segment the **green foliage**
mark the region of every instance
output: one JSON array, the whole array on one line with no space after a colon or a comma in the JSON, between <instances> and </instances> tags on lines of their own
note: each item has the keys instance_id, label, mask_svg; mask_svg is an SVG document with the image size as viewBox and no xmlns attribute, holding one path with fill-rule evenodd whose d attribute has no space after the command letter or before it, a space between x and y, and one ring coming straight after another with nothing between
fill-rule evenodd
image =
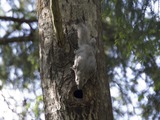
<instances>
[{"instance_id":1,"label":"green foliage","mask_svg":"<svg viewBox=\"0 0 160 120\"><path fill-rule=\"evenodd\" d=\"M18 112L14 111L19 117L19 119L23 118L24 119L28 119L29 116L36 119L41 119L37 115L43 114L43 110L37 110L39 109L39 105L42 104L42 97L36 94L37 90L38 92L40 88L39 79L40 81L39 72L39 60L38 55L39 51L38 44L39 40L38 39L37 28L37 24L35 8L35 1L33 0L16 0L14 1L6 0L0 1L0 13L0 15L5 17L6 15L6 19L0 18L0 22L3 24L0 24L0 33L1 31L0 37L0 90L6 91L9 89L11 89L16 92L17 89L24 92L24 95L22 95L27 102L23 105L21 107L25 109L19 114ZM36 100L31 100L34 98L28 97L27 99L26 95L29 94L34 94L34 96ZM26 22L24 21L27 20L31 20L33 21ZM15 108L20 107L15 104ZM3 7L4 5L8 6L7 8ZM6 100L6 101L10 102L10 99ZM35 102L35 106L31 105ZM17 40L20 42L13 42ZM4 116L0 116L0 120L2 117ZM16 101L17 103L21 101ZM38 113L35 111L39 111Z\"/></svg>"},{"instance_id":2,"label":"green foliage","mask_svg":"<svg viewBox=\"0 0 160 120\"><path fill-rule=\"evenodd\" d=\"M12 44L6 45L1 47L2 54L2 58L3 64L0 68L2 72L0 72L1 79L6 82L11 82L18 87L23 88L23 84L25 84L25 82L29 82L32 78L32 80L37 78L38 77L34 72L38 71L38 51L38 47L34 46L36 45L32 43L14 43L16 44ZM14 71L13 73L15 77L15 80L14 78L11 74L12 71Z\"/></svg>"},{"instance_id":3,"label":"green foliage","mask_svg":"<svg viewBox=\"0 0 160 120\"><path fill-rule=\"evenodd\" d=\"M36 117L37 119L39 117L40 113L41 112L43 111L39 109L39 105L43 100L43 96L41 95L40 97L39 95L36 99L36 103L34 107L34 110L33 110Z\"/></svg>"},{"instance_id":4,"label":"green foliage","mask_svg":"<svg viewBox=\"0 0 160 120\"><path fill-rule=\"evenodd\" d=\"M160 63L159 59L160 53L160 36L159 32L160 28L160 24L159 13L155 11L154 6L154 2L156 6L156 4L160 4L160 1L156 0L154 1L150 0L146 1L142 0L143 1L131 0L133 1L111 0L104 0L102 6L103 12L102 16L103 24L103 38L105 42L106 54L106 60L108 77L110 78L111 82L111 93L114 87L118 86L120 91L119 96L123 99L119 103L122 107L125 103L126 108L129 104L135 104L132 101L132 95L137 96L136 98L138 102L136 106L132 105L134 109L134 107L142 108L142 114L144 118L158 119L159 115L158 114L160 111L153 105L160 102L160 99L155 100L157 94L154 94L160 91L160 80L159 82L160 74L159 76L160 71L159 66L160 68ZM114 109L117 109L114 114L118 117L127 113L127 114L131 116L135 114L136 108L130 113L128 108L128 112L119 109L120 113L118 111L118 107L114 105ZM145 86L147 87L142 90L137 90L142 88L138 86ZM139 82L143 80L145 83L144 85ZM150 110L146 112L145 108L149 108ZM145 99L150 97L151 95L153 99ZM117 100L113 99L113 103ZM158 104L159 109L160 108L160 104ZM130 71L130 74L126 73Z\"/></svg>"}]
</instances>

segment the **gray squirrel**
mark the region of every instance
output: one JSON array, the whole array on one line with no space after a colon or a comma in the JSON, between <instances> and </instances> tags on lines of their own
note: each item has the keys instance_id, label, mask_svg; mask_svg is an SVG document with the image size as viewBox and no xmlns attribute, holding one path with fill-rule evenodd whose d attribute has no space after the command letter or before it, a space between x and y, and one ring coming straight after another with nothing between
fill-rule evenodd
<instances>
[{"instance_id":1,"label":"gray squirrel","mask_svg":"<svg viewBox=\"0 0 160 120\"><path fill-rule=\"evenodd\" d=\"M90 33L87 26L83 23L78 23L80 24L76 25L78 40L78 50L75 50L75 54L74 65L72 67L73 71L74 69L75 77L75 81L78 88L78 89L82 89L83 87L91 77L95 74L97 66L96 61L95 54L96 56L96 41L93 37L91 40L90 35Z\"/></svg>"}]
</instances>

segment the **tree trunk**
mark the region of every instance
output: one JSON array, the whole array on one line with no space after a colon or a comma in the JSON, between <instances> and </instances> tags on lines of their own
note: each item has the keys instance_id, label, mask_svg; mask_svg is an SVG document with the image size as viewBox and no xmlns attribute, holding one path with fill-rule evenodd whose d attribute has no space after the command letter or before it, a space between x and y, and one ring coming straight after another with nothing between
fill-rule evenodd
<instances>
[{"instance_id":1,"label":"tree trunk","mask_svg":"<svg viewBox=\"0 0 160 120\"><path fill-rule=\"evenodd\" d=\"M45 109L45 116L46 120L113 120L111 100L108 80L106 79L105 62L104 58L103 45L101 39L101 15L100 0L42 0L38 0L37 5L38 19L40 40L40 70L44 101ZM78 90L74 80L75 78L74 72L71 68L74 63L74 56L75 58L74 50L77 49L77 33L73 26L78 21L84 20L89 28L92 37L96 38L97 48L98 46L98 51L96 55L97 65L97 71L95 75L90 79L82 89L83 90Z\"/></svg>"}]
</instances>

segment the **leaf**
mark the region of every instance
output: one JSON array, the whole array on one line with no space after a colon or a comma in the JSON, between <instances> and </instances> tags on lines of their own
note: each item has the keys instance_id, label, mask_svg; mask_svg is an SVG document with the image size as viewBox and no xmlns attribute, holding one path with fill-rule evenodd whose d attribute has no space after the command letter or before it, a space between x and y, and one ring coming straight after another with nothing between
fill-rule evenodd
<instances>
[{"instance_id":1,"label":"leaf","mask_svg":"<svg viewBox=\"0 0 160 120\"><path fill-rule=\"evenodd\" d=\"M138 101L140 101L144 98L144 94L142 94L138 96Z\"/></svg>"}]
</instances>

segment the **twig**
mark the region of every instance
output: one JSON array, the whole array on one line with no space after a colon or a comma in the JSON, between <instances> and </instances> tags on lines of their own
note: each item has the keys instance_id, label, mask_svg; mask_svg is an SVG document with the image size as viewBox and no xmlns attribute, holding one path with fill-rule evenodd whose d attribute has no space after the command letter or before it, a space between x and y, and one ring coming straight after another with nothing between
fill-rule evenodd
<instances>
[{"instance_id":1,"label":"twig","mask_svg":"<svg viewBox=\"0 0 160 120\"><path fill-rule=\"evenodd\" d=\"M4 16L0 16L0 20L10 21L22 23L28 23L37 22L37 19L32 19L18 18L10 17Z\"/></svg>"}]
</instances>

